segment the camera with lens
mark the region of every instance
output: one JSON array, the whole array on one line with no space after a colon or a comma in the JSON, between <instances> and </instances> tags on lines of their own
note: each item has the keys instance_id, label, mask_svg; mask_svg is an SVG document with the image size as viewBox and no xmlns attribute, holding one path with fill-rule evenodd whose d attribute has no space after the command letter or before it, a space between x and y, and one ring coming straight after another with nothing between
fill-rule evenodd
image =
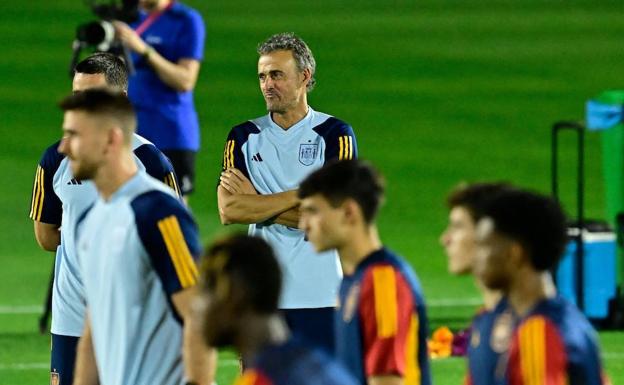
<instances>
[{"instance_id":1,"label":"camera with lens","mask_svg":"<svg viewBox=\"0 0 624 385\"><path fill-rule=\"evenodd\" d=\"M128 23L136 21L139 15L138 10L138 0L123 0L119 1L113 0L103 3L96 0L85 0L87 5L98 18L97 20L82 24L77 27L76 36L73 45L74 54L70 66L70 76L73 76L74 68L78 61L81 52L83 48L91 48L97 51L104 52L109 52L123 56L128 67L129 72L133 73L132 64L128 50L119 42L115 38L115 29L112 23L113 20L119 20Z\"/></svg>"}]
</instances>

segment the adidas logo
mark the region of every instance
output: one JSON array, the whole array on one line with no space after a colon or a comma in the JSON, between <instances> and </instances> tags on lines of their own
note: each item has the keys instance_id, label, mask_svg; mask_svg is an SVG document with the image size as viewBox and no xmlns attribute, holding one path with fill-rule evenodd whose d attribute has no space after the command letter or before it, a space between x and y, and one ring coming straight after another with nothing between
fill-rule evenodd
<instances>
[{"instance_id":1,"label":"adidas logo","mask_svg":"<svg viewBox=\"0 0 624 385\"><path fill-rule=\"evenodd\" d=\"M71 180L67 182L67 185L81 185L82 183L81 181L74 178L71 179Z\"/></svg>"},{"instance_id":2,"label":"adidas logo","mask_svg":"<svg viewBox=\"0 0 624 385\"><path fill-rule=\"evenodd\" d=\"M263 160L259 153L255 153L257 154L253 155L252 159L253 161L262 162Z\"/></svg>"}]
</instances>

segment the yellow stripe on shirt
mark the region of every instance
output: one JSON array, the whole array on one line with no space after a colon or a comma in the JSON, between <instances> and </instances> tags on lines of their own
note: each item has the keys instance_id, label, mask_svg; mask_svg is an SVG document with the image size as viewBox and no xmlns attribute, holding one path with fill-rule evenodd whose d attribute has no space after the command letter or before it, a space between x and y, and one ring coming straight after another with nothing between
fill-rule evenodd
<instances>
[{"instance_id":1,"label":"yellow stripe on shirt","mask_svg":"<svg viewBox=\"0 0 624 385\"><path fill-rule=\"evenodd\" d=\"M397 295L395 274L394 269L390 266L379 266L372 269L373 278L377 332L379 338L386 338L394 336L398 330L397 309Z\"/></svg>"},{"instance_id":2,"label":"yellow stripe on shirt","mask_svg":"<svg viewBox=\"0 0 624 385\"><path fill-rule=\"evenodd\" d=\"M353 159L353 147L352 138L351 136L347 136L344 138L348 139L349 147L349 154L348 158L349 160Z\"/></svg>"},{"instance_id":3,"label":"yellow stripe on shirt","mask_svg":"<svg viewBox=\"0 0 624 385\"><path fill-rule=\"evenodd\" d=\"M345 139L341 136L340 138L339 136L339 155L338 159L341 160L345 159L344 158L344 148L345 146L343 140Z\"/></svg>"},{"instance_id":4,"label":"yellow stripe on shirt","mask_svg":"<svg viewBox=\"0 0 624 385\"><path fill-rule=\"evenodd\" d=\"M406 360L404 384L407 385L421 385L421 371L418 360L419 348L418 343L419 321L417 314L412 314L407 337L406 352L405 356Z\"/></svg>"},{"instance_id":5,"label":"yellow stripe on shirt","mask_svg":"<svg viewBox=\"0 0 624 385\"><path fill-rule=\"evenodd\" d=\"M169 254L171 258L179 280L183 289L195 285L197 281L198 272L187 245L176 216L172 215L159 221L158 226L162 235Z\"/></svg>"},{"instance_id":6,"label":"yellow stripe on shirt","mask_svg":"<svg viewBox=\"0 0 624 385\"><path fill-rule=\"evenodd\" d=\"M540 385L544 384L546 379L545 328L545 321L541 318L534 318L526 321L520 328L519 334L520 350L520 361L524 383L526 385Z\"/></svg>"},{"instance_id":7,"label":"yellow stripe on shirt","mask_svg":"<svg viewBox=\"0 0 624 385\"><path fill-rule=\"evenodd\" d=\"M35 180L34 180L32 196L31 206L31 210L29 216L32 219L36 219L35 212L36 214L36 202L38 201L38 197L40 192L39 185L39 177L41 168L39 165L36 170Z\"/></svg>"},{"instance_id":8,"label":"yellow stripe on shirt","mask_svg":"<svg viewBox=\"0 0 624 385\"><path fill-rule=\"evenodd\" d=\"M42 213L43 203L45 191L44 188L44 169L38 166L34 190L33 201L31 207L31 218L37 221L40 221Z\"/></svg>"},{"instance_id":9,"label":"yellow stripe on shirt","mask_svg":"<svg viewBox=\"0 0 624 385\"><path fill-rule=\"evenodd\" d=\"M227 160L229 144L229 141L226 141L226 143L224 147L223 157L223 161L222 168L223 170L227 169L228 162Z\"/></svg>"},{"instance_id":10,"label":"yellow stripe on shirt","mask_svg":"<svg viewBox=\"0 0 624 385\"><path fill-rule=\"evenodd\" d=\"M235 142L233 139L230 144L229 155L229 163L230 163L228 167L234 167L234 152Z\"/></svg>"},{"instance_id":11,"label":"yellow stripe on shirt","mask_svg":"<svg viewBox=\"0 0 624 385\"><path fill-rule=\"evenodd\" d=\"M180 191L176 182L176 179L173 173L174 172L171 172L165 176L165 180L164 181L169 187L173 189L177 196L180 196Z\"/></svg>"}]
</instances>

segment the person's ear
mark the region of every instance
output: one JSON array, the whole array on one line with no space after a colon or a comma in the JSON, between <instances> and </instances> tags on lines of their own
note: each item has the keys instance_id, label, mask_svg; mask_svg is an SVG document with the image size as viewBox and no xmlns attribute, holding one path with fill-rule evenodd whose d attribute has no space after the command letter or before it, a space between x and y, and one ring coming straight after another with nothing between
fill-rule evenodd
<instances>
[{"instance_id":1,"label":"person's ear","mask_svg":"<svg viewBox=\"0 0 624 385\"><path fill-rule=\"evenodd\" d=\"M307 86L311 79L312 75L311 70L308 68L307 68L302 71L303 76L302 85L305 85L307 88Z\"/></svg>"},{"instance_id":2,"label":"person's ear","mask_svg":"<svg viewBox=\"0 0 624 385\"><path fill-rule=\"evenodd\" d=\"M510 241L510 246L509 244L508 251L509 257L513 264L513 266L520 266L528 261L528 257L524 248L520 242L514 241Z\"/></svg>"},{"instance_id":3,"label":"person's ear","mask_svg":"<svg viewBox=\"0 0 624 385\"><path fill-rule=\"evenodd\" d=\"M348 224L353 224L359 222L362 218L361 210L359 206L355 200L351 199L346 199L341 205L344 217Z\"/></svg>"}]
</instances>

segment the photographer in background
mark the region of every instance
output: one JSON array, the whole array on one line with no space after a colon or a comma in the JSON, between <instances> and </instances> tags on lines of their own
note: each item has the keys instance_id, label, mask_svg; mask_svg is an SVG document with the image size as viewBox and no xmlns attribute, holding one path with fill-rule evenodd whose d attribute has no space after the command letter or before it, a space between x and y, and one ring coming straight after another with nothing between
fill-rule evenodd
<instances>
[{"instance_id":1,"label":"photographer in background","mask_svg":"<svg viewBox=\"0 0 624 385\"><path fill-rule=\"evenodd\" d=\"M179 178L182 195L186 198L193 191L195 174L195 159L199 146L199 123L193 100L193 92L197 79L204 50L205 30L203 20L198 12L174 0L139 0L140 12L138 20L129 25L119 21L114 22L116 33L119 40L133 52L132 57L136 72L130 77L129 88L129 97L137 113L138 121L138 133L151 141L169 157Z\"/></svg>"}]
</instances>

